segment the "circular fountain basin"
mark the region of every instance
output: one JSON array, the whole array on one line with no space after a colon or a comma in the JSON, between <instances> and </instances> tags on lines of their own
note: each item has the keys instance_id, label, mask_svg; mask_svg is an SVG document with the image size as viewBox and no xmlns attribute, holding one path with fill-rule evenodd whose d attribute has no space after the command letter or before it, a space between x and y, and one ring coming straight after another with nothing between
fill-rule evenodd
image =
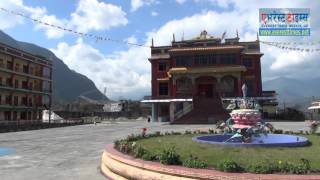
<instances>
[{"instance_id":1,"label":"circular fountain basin","mask_svg":"<svg viewBox=\"0 0 320 180\"><path fill-rule=\"evenodd\" d=\"M250 143L243 143L240 138L237 138L227 142L226 141L232 137L232 134L221 134L217 135L212 135L193 137L192 140L198 142L212 144L225 146L240 147L299 147L308 145L309 143L308 139L304 137L300 136L291 135L275 134L270 134L266 135L262 134L258 137L252 137L252 139Z\"/></svg>"}]
</instances>

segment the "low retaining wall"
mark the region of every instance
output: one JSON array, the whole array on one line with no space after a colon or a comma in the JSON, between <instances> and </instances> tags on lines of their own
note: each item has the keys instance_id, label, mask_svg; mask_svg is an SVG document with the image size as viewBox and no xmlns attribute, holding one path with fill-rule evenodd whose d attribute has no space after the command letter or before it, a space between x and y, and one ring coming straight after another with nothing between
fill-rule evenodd
<instances>
[{"instance_id":1,"label":"low retaining wall","mask_svg":"<svg viewBox=\"0 0 320 180\"><path fill-rule=\"evenodd\" d=\"M103 151L101 166L101 171L107 178L117 180L128 179L151 180L192 180L196 179L217 180L272 180L276 179L281 180L320 180L320 175L290 175L264 174L238 173L228 173L214 170L204 169L198 169L188 168L180 166L165 165L155 162L145 161L138 159L132 157L121 153L114 149L112 143L106 146L104 153Z\"/></svg>"}]
</instances>

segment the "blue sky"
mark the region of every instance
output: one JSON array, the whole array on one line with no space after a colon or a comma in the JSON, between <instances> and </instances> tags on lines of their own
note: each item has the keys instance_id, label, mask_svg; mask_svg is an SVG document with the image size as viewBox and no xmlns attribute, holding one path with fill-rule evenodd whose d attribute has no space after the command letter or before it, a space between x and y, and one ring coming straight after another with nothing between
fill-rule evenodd
<instances>
[{"instance_id":1,"label":"blue sky","mask_svg":"<svg viewBox=\"0 0 320 180\"><path fill-rule=\"evenodd\" d=\"M208 7L208 3L203 2L201 3L192 3L192 5L187 3L180 4L173 0L163 1L164 2L156 1L150 1L151 4L145 5L134 11L133 12L130 0L124 0L120 1L116 0L101 0L98 2L102 2L118 6L126 13L126 17L128 20L128 24L107 30L98 31L94 30L90 31L90 33L110 37L121 40L125 39L131 36L135 36L139 44L140 43L144 43L145 33L151 31L160 27L167 22L174 19L179 19L189 15L203 11L209 8L212 8L218 11L222 9L212 4ZM34 22L26 21L24 25L19 26L5 30L5 32L19 40L30 42L49 48L56 46L61 40L60 38L51 38L49 41L45 34L40 31L34 31ZM44 7L47 9L47 13L55 16L60 19L66 19L70 18L70 14L77 8L77 3L80 1L74 0L69 1L61 0L51 0L47 1L35 0L24 0L24 5L31 7ZM95 43L95 41L91 39L85 39L86 43L90 43L100 50L105 53L109 53L116 50L123 50L128 47L125 45L107 42L108 43ZM71 34L68 34L63 37L63 41L70 43L73 43L79 38ZM169 34L167 35L171 37L173 35ZM24 35L28 33L28 37ZM155 12L154 16L151 15ZM63 3L63 9L61 6Z\"/></svg>"},{"instance_id":2,"label":"blue sky","mask_svg":"<svg viewBox=\"0 0 320 180\"><path fill-rule=\"evenodd\" d=\"M169 45L174 32L178 40L183 33L186 39L196 37L205 28L211 35L220 37L225 30L228 37L234 37L237 29L240 35L240 40L247 41L256 40L256 33L258 29L258 14L259 8L270 8L274 7L291 8L298 8L302 7L311 9L311 25L312 29L310 37L260 37L260 39L270 41L301 41L320 40L320 16L317 12L320 8L320 2L316 1L286 0L279 1L273 0L266 1L252 0L129 0L33 0L8 0L0 2L0 6L8 9L17 11L53 24L63 26L77 30L81 32L90 33L115 39L149 45L153 37L156 45ZM78 37L69 33L64 33L59 30L51 29L29 21L0 12L0 28L17 40L30 42L52 50L69 68L85 75L94 81L97 87L102 90L107 86L107 95L115 99L122 97L137 99L150 93L150 65L147 59L150 55L150 49L130 46L123 44L108 42L97 42L93 39ZM318 70L320 66L318 59L319 54L311 53L288 52L272 47L261 45L264 55L262 59L263 81L279 77L308 78L319 76Z\"/></svg>"}]
</instances>

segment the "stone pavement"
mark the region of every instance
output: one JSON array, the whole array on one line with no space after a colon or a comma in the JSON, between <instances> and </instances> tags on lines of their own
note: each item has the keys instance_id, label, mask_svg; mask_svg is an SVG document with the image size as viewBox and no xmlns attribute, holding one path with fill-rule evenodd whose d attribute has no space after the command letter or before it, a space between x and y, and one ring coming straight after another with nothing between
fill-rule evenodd
<instances>
[{"instance_id":1,"label":"stone pavement","mask_svg":"<svg viewBox=\"0 0 320 180\"><path fill-rule=\"evenodd\" d=\"M136 133L141 132L141 127L147 127L149 131L184 131L188 129L201 128L208 127L208 125L172 125L157 123L147 123L143 121L133 121L129 122L120 122L114 123L106 122L95 125L92 124L59 128L46 129L29 131L5 133L0 134L0 147L16 148L16 153L4 156L0 156L0 180L43 179L65 179L70 180L74 179L79 180L96 180L105 179L100 173L99 167L101 156L106 144L111 143L116 139L122 138L131 133ZM302 122L271 122L275 127L287 130L308 130L306 123Z\"/></svg>"}]
</instances>

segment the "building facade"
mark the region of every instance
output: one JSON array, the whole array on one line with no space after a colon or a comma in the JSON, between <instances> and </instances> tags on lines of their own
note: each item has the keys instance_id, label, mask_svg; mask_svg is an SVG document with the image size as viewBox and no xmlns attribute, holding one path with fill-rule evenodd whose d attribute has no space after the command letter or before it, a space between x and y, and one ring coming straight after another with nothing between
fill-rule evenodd
<instances>
[{"instance_id":1,"label":"building facade","mask_svg":"<svg viewBox=\"0 0 320 180\"><path fill-rule=\"evenodd\" d=\"M42 111L46 109L48 110L51 108L52 96L52 62L42 57L33 55L16 49L0 43L0 125L11 124L17 124L38 123L42 121Z\"/></svg>"},{"instance_id":2,"label":"building facade","mask_svg":"<svg viewBox=\"0 0 320 180\"><path fill-rule=\"evenodd\" d=\"M235 38L224 39L212 37L206 31L202 31L198 37L188 40L175 41L174 34L171 46L161 46L155 47L152 41L150 62L152 71L152 95L150 99L142 101L148 103L152 103L152 113L153 121L159 121L208 123L227 117L228 115L222 102L242 97L242 92L241 88L244 83L247 87L247 96L257 98L262 97L261 66L261 58L264 54L260 52L260 45L258 40L247 42L240 42L237 34Z\"/></svg>"},{"instance_id":3,"label":"building facade","mask_svg":"<svg viewBox=\"0 0 320 180\"><path fill-rule=\"evenodd\" d=\"M316 120L320 121L320 100L314 100L316 101L312 101L310 106L308 107L308 111L310 120Z\"/></svg>"}]
</instances>

